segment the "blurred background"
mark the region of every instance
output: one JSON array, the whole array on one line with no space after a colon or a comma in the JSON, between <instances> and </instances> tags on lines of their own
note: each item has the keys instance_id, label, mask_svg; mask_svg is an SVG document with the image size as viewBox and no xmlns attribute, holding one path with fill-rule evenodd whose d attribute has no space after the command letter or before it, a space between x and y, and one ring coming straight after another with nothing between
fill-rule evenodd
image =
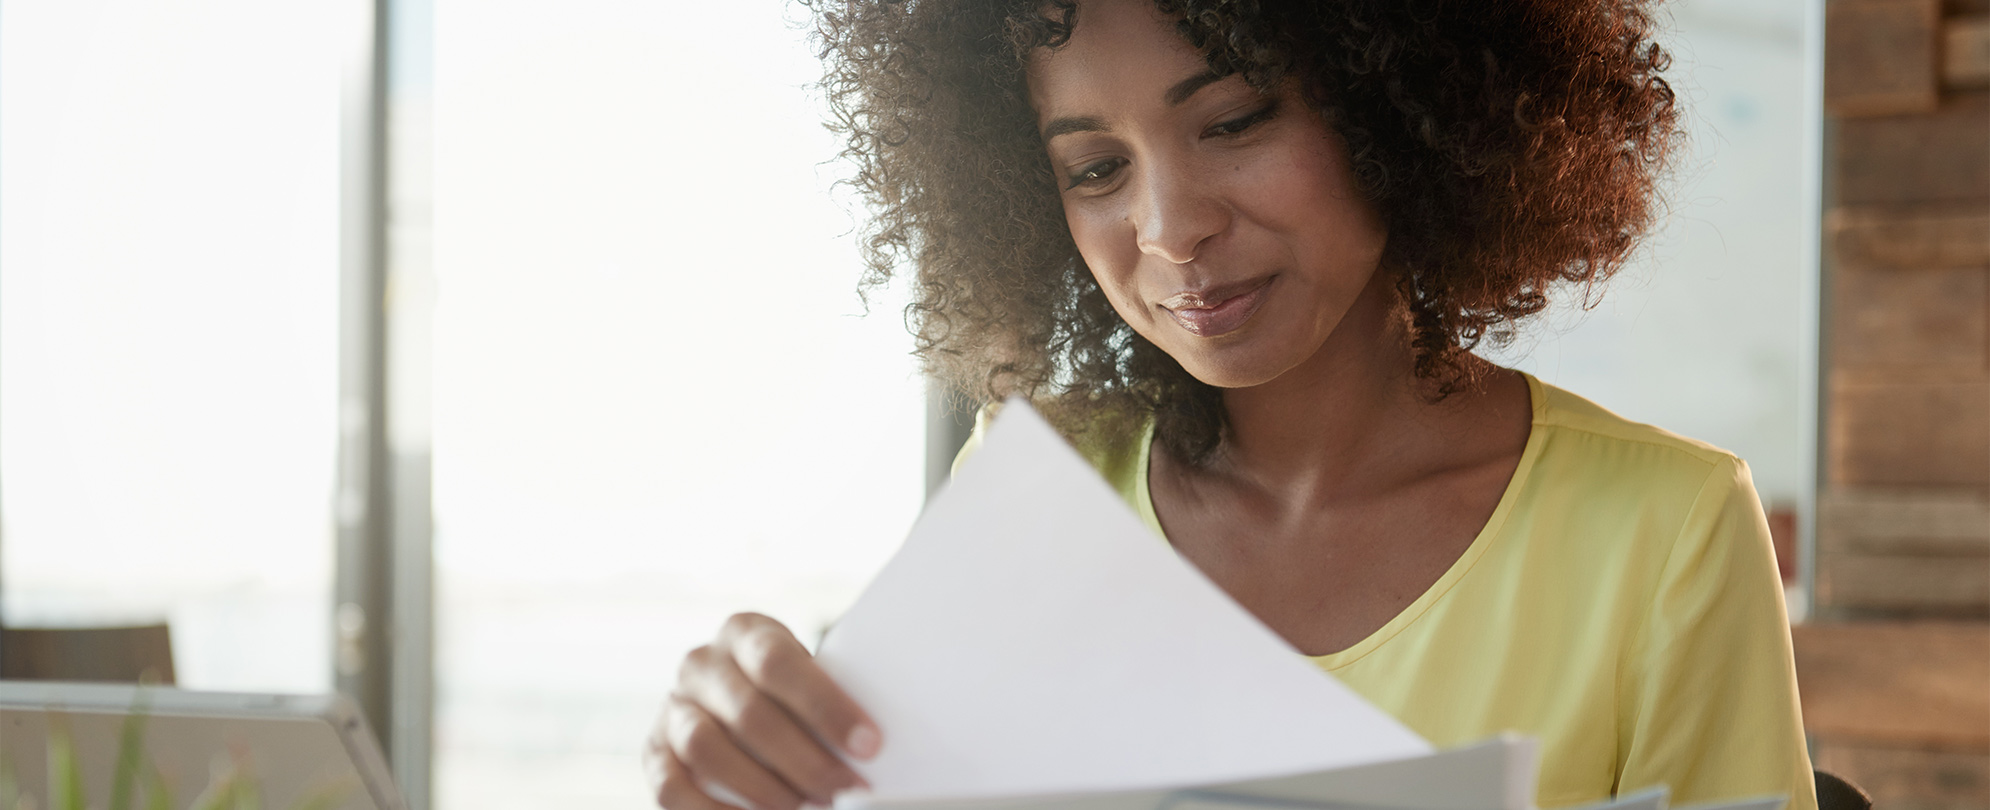
<instances>
[{"instance_id":1,"label":"blurred background","mask_svg":"<svg viewBox=\"0 0 1990 810\"><path fill-rule=\"evenodd\" d=\"M958 410L930 398L902 324L900 290L856 296L855 203L832 186L844 170L822 117L802 11L785 3L461 0L0 0L0 626L0 675L119 678L146 669L192 689L353 693L372 716L416 808L649 807L638 753L680 657L736 610L769 612L812 643L892 552L963 433ZM1898 807L1990 808L1990 98L1990 2L1977 0L1677 0L1662 8L1691 130L1663 227L1636 264L1591 301L1567 300L1490 355L1637 419L1727 447L1749 461L1779 542L1816 758Z\"/></svg>"}]
</instances>

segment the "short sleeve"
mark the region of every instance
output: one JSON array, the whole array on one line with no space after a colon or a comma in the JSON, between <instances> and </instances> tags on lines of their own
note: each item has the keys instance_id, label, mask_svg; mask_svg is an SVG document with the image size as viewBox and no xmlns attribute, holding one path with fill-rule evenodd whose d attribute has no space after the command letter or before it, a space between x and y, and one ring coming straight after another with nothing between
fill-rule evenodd
<instances>
[{"instance_id":1,"label":"short sleeve","mask_svg":"<svg viewBox=\"0 0 1990 810\"><path fill-rule=\"evenodd\" d=\"M1744 462L1724 456L1703 485L1658 578L1642 628L1627 650L1620 674L1621 702L1619 795L1662 784L1671 787L1673 805L1787 794L1787 810L1815 810L1814 779L1804 743L1788 623L1768 527Z\"/></svg>"}]
</instances>

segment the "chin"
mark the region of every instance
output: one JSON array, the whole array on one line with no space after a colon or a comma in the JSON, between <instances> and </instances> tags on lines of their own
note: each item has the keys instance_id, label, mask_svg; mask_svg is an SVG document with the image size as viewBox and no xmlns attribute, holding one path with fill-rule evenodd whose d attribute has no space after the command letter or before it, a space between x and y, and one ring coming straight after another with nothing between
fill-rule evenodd
<instances>
[{"instance_id":1,"label":"chin","mask_svg":"<svg viewBox=\"0 0 1990 810\"><path fill-rule=\"evenodd\" d=\"M1248 388L1268 383L1298 364L1281 362L1269 358L1208 356L1186 357L1178 353L1170 352L1196 380L1211 386L1228 389Z\"/></svg>"}]
</instances>

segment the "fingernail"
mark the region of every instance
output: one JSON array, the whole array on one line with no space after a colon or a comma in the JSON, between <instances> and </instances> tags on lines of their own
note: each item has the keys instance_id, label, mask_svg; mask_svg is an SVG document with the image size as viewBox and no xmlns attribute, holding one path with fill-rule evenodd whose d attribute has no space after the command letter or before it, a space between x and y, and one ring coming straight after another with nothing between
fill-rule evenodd
<instances>
[{"instance_id":1,"label":"fingernail","mask_svg":"<svg viewBox=\"0 0 1990 810\"><path fill-rule=\"evenodd\" d=\"M846 750L853 756L861 760L867 760L876 755L881 744L881 738L877 729L869 724L865 723L857 726L850 734L846 742Z\"/></svg>"}]
</instances>

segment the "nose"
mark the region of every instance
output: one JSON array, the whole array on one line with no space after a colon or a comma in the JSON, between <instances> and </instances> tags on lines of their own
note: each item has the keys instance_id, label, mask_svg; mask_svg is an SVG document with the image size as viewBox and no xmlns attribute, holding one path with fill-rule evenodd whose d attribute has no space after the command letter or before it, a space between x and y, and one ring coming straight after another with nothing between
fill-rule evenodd
<instances>
[{"instance_id":1,"label":"nose","mask_svg":"<svg viewBox=\"0 0 1990 810\"><path fill-rule=\"evenodd\" d=\"M1142 252L1181 265L1195 259L1209 238L1221 232L1228 226L1231 214L1229 208L1207 183L1198 182L1193 174L1174 167L1150 165L1143 177L1142 188L1129 208L1128 215L1135 232L1137 245Z\"/></svg>"}]
</instances>

